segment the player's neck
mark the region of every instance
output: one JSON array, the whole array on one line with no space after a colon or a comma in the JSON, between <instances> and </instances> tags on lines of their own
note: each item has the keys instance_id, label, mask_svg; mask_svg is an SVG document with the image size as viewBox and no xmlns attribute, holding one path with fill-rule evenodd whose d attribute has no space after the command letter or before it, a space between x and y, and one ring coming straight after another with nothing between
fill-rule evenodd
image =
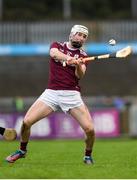
<instances>
[{"instance_id":1,"label":"player's neck","mask_svg":"<svg viewBox=\"0 0 137 180\"><path fill-rule=\"evenodd\" d=\"M76 48L71 45L71 42L68 42L67 45L68 48L71 49L76 50L80 48Z\"/></svg>"},{"instance_id":2,"label":"player's neck","mask_svg":"<svg viewBox=\"0 0 137 180\"><path fill-rule=\"evenodd\" d=\"M67 44L68 48L72 49L71 48L73 49L73 47L69 41Z\"/></svg>"}]
</instances>

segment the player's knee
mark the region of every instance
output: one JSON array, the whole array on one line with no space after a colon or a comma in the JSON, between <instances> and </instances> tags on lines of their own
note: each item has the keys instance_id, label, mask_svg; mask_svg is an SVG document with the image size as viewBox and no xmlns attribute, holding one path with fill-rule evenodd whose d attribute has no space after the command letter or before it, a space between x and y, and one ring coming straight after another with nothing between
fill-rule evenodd
<instances>
[{"instance_id":1,"label":"player's knee","mask_svg":"<svg viewBox=\"0 0 137 180\"><path fill-rule=\"evenodd\" d=\"M24 127L29 128L33 125L32 124L31 121L29 117L25 117L23 121L23 123Z\"/></svg>"},{"instance_id":2,"label":"player's knee","mask_svg":"<svg viewBox=\"0 0 137 180\"><path fill-rule=\"evenodd\" d=\"M94 136L95 135L95 131L93 127L86 127L85 129L85 133L88 135Z\"/></svg>"},{"instance_id":3,"label":"player's knee","mask_svg":"<svg viewBox=\"0 0 137 180\"><path fill-rule=\"evenodd\" d=\"M28 129L32 126L26 121L23 121L22 125L23 129Z\"/></svg>"}]
</instances>

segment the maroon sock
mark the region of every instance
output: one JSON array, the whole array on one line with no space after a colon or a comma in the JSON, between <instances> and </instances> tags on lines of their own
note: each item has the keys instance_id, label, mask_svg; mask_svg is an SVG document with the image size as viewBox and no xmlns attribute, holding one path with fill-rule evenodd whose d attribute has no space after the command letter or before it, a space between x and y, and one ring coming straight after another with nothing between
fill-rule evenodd
<instances>
[{"instance_id":1,"label":"maroon sock","mask_svg":"<svg viewBox=\"0 0 137 180\"><path fill-rule=\"evenodd\" d=\"M28 142L21 142L20 145L20 150L25 151L27 151L27 146Z\"/></svg>"},{"instance_id":2,"label":"maroon sock","mask_svg":"<svg viewBox=\"0 0 137 180\"><path fill-rule=\"evenodd\" d=\"M87 150L86 148L85 152L85 156L91 156L92 150Z\"/></svg>"}]
</instances>

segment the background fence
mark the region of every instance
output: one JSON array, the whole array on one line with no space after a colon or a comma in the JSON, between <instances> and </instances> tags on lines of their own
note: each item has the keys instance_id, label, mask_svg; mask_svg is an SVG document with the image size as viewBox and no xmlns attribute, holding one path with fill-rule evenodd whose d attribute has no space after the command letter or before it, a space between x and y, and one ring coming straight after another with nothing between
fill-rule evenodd
<instances>
[{"instance_id":1,"label":"background fence","mask_svg":"<svg viewBox=\"0 0 137 180\"><path fill-rule=\"evenodd\" d=\"M31 22L25 23L21 22L17 23L13 22L8 23L2 22L4 23L0 23L0 44L4 44L29 43L51 43L51 41L61 41L68 40L68 38L70 31L71 27L75 24L82 24L88 27L89 29L90 34L88 40L88 42L94 41L97 42L105 42L109 40L109 38L114 38L119 42L124 41L136 41L137 39L137 21L87 21L89 22L83 21L68 21L64 22L60 21L56 21L52 22L37 22L33 23Z\"/></svg>"}]
</instances>

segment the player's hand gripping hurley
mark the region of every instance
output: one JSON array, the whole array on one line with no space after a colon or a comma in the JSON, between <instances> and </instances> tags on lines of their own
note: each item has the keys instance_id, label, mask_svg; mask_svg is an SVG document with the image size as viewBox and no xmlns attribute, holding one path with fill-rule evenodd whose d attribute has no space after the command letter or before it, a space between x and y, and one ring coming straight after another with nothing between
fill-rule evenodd
<instances>
[{"instance_id":1,"label":"player's hand gripping hurley","mask_svg":"<svg viewBox=\"0 0 137 180\"><path fill-rule=\"evenodd\" d=\"M64 66L66 66L66 62L69 66L71 64L75 64L84 63L96 60L102 59L117 58L125 58L131 54L132 50L131 46L128 46L124 48L115 52L115 53L110 54L106 54L97 56L93 56L85 58L80 58L76 60L73 60L65 62L64 60L63 65Z\"/></svg>"}]
</instances>

